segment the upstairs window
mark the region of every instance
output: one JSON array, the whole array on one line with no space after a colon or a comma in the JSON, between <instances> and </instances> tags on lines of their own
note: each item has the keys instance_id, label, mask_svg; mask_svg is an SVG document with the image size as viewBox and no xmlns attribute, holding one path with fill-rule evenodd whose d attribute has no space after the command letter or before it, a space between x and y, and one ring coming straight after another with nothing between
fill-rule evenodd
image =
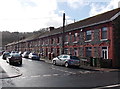
<instances>
[{"instance_id":1,"label":"upstairs window","mask_svg":"<svg viewBox=\"0 0 120 89\"><path fill-rule=\"evenodd\" d=\"M101 39L107 39L107 27L103 27L101 30Z\"/></svg>"},{"instance_id":2,"label":"upstairs window","mask_svg":"<svg viewBox=\"0 0 120 89\"><path fill-rule=\"evenodd\" d=\"M48 44L48 39L46 39L45 42L45 44Z\"/></svg>"},{"instance_id":3,"label":"upstairs window","mask_svg":"<svg viewBox=\"0 0 120 89\"><path fill-rule=\"evenodd\" d=\"M77 40L78 33L75 33L74 36L74 41L78 41Z\"/></svg>"},{"instance_id":4,"label":"upstairs window","mask_svg":"<svg viewBox=\"0 0 120 89\"><path fill-rule=\"evenodd\" d=\"M54 42L54 39L52 37L51 39L51 44L55 43Z\"/></svg>"},{"instance_id":5,"label":"upstairs window","mask_svg":"<svg viewBox=\"0 0 120 89\"><path fill-rule=\"evenodd\" d=\"M57 37L57 43L60 43L60 39L61 38Z\"/></svg>"},{"instance_id":6,"label":"upstairs window","mask_svg":"<svg viewBox=\"0 0 120 89\"><path fill-rule=\"evenodd\" d=\"M86 41L90 41L92 37L92 31L86 31Z\"/></svg>"},{"instance_id":7,"label":"upstairs window","mask_svg":"<svg viewBox=\"0 0 120 89\"><path fill-rule=\"evenodd\" d=\"M64 39L65 42L68 42L68 35L66 35Z\"/></svg>"}]
</instances>

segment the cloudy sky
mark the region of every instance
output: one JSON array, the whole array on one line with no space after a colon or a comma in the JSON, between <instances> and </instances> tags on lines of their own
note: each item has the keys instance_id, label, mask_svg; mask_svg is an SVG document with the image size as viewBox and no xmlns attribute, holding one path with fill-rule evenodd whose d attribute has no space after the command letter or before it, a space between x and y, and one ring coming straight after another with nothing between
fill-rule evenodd
<instances>
[{"instance_id":1,"label":"cloudy sky","mask_svg":"<svg viewBox=\"0 0 120 89\"><path fill-rule=\"evenodd\" d=\"M66 15L66 24L73 23L74 21L78 21L95 15L107 11L117 8L118 8L118 3L120 0L0 0L0 31L10 31L12 32L16 31L23 32L31 32L37 30L38 30L41 28L46 28L52 26L57 27L55 28L62 26L62 17L64 12Z\"/></svg>"}]
</instances>

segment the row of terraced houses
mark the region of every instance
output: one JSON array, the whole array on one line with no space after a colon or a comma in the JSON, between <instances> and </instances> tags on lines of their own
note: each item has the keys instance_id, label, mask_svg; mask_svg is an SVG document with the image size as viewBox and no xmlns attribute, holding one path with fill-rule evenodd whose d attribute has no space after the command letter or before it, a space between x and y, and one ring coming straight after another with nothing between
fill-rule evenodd
<instances>
[{"instance_id":1,"label":"row of terraced houses","mask_svg":"<svg viewBox=\"0 0 120 89\"><path fill-rule=\"evenodd\" d=\"M66 25L64 29L64 33L63 32L63 27L56 28L52 27L49 27L49 32L43 34L39 36L34 37L25 39L18 42L16 42L10 43L6 45L6 50L10 51L19 49L19 51L23 51L21 52L28 51L34 51L40 54L41 54L41 56L49 58L52 56L57 56L61 54L62 54L63 43L63 39L64 39L64 53L66 54L70 54L75 55L79 57L92 57L101 58L101 57L104 59L112 60L112 66L115 67L120 67L120 8L119 8L112 10L89 18L70 24ZM64 34L64 38L61 37L63 37L63 33Z\"/></svg>"}]
</instances>

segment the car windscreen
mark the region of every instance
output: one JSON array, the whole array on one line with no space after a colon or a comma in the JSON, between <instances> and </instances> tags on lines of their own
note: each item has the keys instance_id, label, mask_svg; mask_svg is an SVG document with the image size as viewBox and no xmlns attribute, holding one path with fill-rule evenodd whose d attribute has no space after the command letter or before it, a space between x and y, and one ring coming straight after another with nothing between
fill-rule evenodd
<instances>
[{"instance_id":1,"label":"car windscreen","mask_svg":"<svg viewBox=\"0 0 120 89\"><path fill-rule=\"evenodd\" d=\"M3 54L8 55L11 53L7 52Z\"/></svg>"},{"instance_id":2,"label":"car windscreen","mask_svg":"<svg viewBox=\"0 0 120 89\"><path fill-rule=\"evenodd\" d=\"M79 58L75 56L70 56L70 59L77 60L79 60Z\"/></svg>"},{"instance_id":3,"label":"car windscreen","mask_svg":"<svg viewBox=\"0 0 120 89\"><path fill-rule=\"evenodd\" d=\"M10 56L17 57L21 57L21 55L19 54L13 54Z\"/></svg>"},{"instance_id":4,"label":"car windscreen","mask_svg":"<svg viewBox=\"0 0 120 89\"><path fill-rule=\"evenodd\" d=\"M32 55L38 55L36 53L32 53Z\"/></svg>"}]
</instances>

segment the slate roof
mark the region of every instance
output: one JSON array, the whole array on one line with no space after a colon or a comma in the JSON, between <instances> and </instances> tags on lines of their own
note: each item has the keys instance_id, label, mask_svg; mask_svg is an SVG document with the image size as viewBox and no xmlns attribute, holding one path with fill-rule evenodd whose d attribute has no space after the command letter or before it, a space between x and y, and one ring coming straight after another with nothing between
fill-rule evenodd
<instances>
[{"instance_id":1,"label":"slate roof","mask_svg":"<svg viewBox=\"0 0 120 89\"><path fill-rule=\"evenodd\" d=\"M116 14L120 13L120 8L118 8L113 10L100 14L99 14L95 16L87 18L83 20L77 21L79 22L72 23L66 26L65 25L65 30L66 32L69 31L78 29L88 27L90 26L99 24L109 22L114 19L112 19ZM50 32L43 35L38 38L40 38L53 35L56 34L62 33L62 29L63 29L61 26L60 28L56 28L55 30L50 31Z\"/></svg>"}]
</instances>

